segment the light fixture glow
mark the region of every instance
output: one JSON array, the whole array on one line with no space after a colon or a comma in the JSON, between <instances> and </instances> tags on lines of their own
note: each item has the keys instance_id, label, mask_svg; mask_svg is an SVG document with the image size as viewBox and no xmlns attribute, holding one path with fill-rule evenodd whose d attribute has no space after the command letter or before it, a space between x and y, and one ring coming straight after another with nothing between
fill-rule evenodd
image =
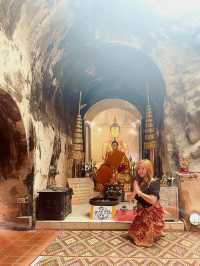
<instances>
[{"instance_id":1,"label":"light fixture glow","mask_svg":"<svg viewBox=\"0 0 200 266\"><path fill-rule=\"evenodd\" d=\"M189 220L191 224L196 226L199 225L200 225L200 214L195 212L191 213L191 215L189 216Z\"/></svg>"},{"instance_id":2,"label":"light fixture glow","mask_svg":"<svg viewBox=\"0 0 200 266\"><path fill-rule=\"evenodd\" d=\"M117 122L116 118L115 118L113 123L110 127L110 131L111 135L114 140L118 138L120 133L120 127L118 123Z\"/></svg>"}]
</instances>

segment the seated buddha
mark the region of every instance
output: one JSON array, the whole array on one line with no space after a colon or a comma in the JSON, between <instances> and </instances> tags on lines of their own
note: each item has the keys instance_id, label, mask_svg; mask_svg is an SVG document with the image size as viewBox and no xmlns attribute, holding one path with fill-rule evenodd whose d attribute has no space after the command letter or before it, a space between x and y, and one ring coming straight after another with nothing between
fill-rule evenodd
<instances>
[{"instance_id":1,"label":"seated buddha","mask_svg":"<svg viewBox=\"0 0 200 266\"><path fill-rule=\"evenodd\" d=\"M103 191L106 186L112 185L117 183L118 181L118 176L122 175L128 175L129 177L130 167L129 161L128 159L124 152L119 150L118 148L119 144L115 139L112 143L112 151L106 153L105 160L103 164L102 164L97 172L96 179L96 184L97 190L99 190Z\"/></svg>"}]
</instances>

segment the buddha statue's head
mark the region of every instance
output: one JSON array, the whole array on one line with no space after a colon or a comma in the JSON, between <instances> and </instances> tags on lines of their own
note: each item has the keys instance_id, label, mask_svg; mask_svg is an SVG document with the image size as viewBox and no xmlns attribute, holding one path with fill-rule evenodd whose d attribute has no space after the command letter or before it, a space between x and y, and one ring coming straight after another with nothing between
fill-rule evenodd
<instances>
[{"instance_id":1,"label":"buddha statue's head","mask_svg":"<svg viewBox=\"0 0 200 266\"><path fill-rule=\"evenodd\" d=\"M111 142L113 143L111 145L113 150L117 150L119 145L117 141L115 140Z\"/></svg>"}]
</instances>

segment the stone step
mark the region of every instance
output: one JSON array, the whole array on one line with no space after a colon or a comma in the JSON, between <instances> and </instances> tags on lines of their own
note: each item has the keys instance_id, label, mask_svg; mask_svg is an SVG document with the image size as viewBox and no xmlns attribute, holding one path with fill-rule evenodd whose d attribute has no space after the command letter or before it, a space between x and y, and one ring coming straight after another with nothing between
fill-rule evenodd
<instances>
[{"instance_id":1,"label":"stone step","mask_svg":"<svg viewBox=\"0 0 200 266\"><path fill-rule=\"evenodd\" d=\"M32 226L32 216L18 216L17 218L16 216L16 221L18 225L20 225L30 227Z\"/></svg>"},{"instance_id":2,"label":"stone step","mask_svg":"<svg viewBox=\"0 0 200 266\"><path fill-rule=\"evenodd\" d=\"M76 219L67 221L67 217L64 221L54 221L50 220L42 221L36 221L36 229L44 229L65 230L123 230L128 230L130 223L126 222L105 221L100 221L102 222L96 221L80 221L76 221ZM168 231L184 231L184 224L181 220L174 222L166 222L165 226L165 230Z\"/></svg>"},{"instance_id":3,"label":"stone step","mask_svg":"<svg viewBox=\"0 0 200 266\"><path fill-rule=\"evenodd\" d=\"M93 197L93 193L94 187L93 181L89 178L85 177L86 178L68 178L68 181L69 185L73 190L72 200L72 204L78 205L79 204L84 203L88 203L90 198Z\"/></svg>"}]
</instances>

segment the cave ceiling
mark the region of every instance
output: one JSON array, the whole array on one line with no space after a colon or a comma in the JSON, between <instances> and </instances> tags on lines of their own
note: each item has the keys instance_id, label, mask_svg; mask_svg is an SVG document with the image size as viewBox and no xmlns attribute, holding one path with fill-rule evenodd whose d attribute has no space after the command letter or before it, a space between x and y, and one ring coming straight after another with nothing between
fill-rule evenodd
<instances>
[{"instance_id":1,"label":"cave ceiling","mask_svg":"<svg viewBox=\"0 0 200 266\"><path fill-rule=\"evenodd\" d=\"M32 89L31 96L34 101L50 100L56 95L64 99L67 104L74 101L80 90L83 92L83 101L88 104L88 108L97 101L105 97L121 97L136 104L141 111L146 100L145 89L148 82L153 99L158 95L154 108L160 109L165 93L165 83L158 67L147 55L153 53L158 46L170 40L181 48L185 46L191 47L196 53L198 47L200 32L198 25L199 17L197 10L189 20L187 14L171 18L159 15L150 5L151 0L147 1L122 0L112 1L103 0L99 1L87 0L37 0L33 1L25 0L0 0L0 26L10 40L14 40L16 47L21 50L22 56L26 55L31 62L32 80ZM135 43L133 48L122 40L137 40L142 43L143 51L142 53Z\"/></svg>"}]
</instances>

